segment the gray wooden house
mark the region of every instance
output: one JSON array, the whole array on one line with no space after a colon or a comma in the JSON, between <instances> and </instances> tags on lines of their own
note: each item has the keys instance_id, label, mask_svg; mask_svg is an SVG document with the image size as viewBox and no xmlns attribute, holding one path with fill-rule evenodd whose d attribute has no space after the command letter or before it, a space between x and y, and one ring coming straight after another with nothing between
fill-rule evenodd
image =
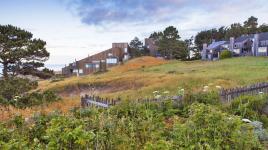
<instances>
[{"instance_id":1,"label":"gray wooden house","mask_svg":"<svg viewBox=\"0 0 268 150\"><path fill-rule=\"evenodd\" d=\"M213 42L207 46L206 42L203 45L202 56L202 60L214 60L218 59L220 54L222 50L226 49L232 52L234 56L268 56L268 32L263 32L265 33L260 33L247 35L243 35L237 38L235 38L231 37L229 41L223 41Z\"/></svg>"}]
</instances>

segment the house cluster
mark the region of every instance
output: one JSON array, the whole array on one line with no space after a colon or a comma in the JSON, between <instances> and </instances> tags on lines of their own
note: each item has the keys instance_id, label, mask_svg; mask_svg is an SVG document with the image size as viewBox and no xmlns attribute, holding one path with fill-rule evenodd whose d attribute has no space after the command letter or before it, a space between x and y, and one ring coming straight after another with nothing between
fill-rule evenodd
<instances>
[{"instance_id":1,"label":"house cluster","mask_svg":"<svg viewBox=\"0 0 268 150\"><path fill-rule=\"evenodd\" d=\"M129 43L112 43L112 48L109 49L96 54L77 61L76 60L63 68L62 69L62 74L65 76L77 76L90 74L96 72L101 72L106 71L107 68L120 64L130 59L130 48L128 44ZM149 38L148 38L146 39L145 40L145 47L149 49L151 57L152 56L157 56L157 48L155 43L153 39Z\"/></svg>"},{"instance_id":2,"label":"house cluster","mask_svg":"<svg viewBox=\"0 0 268 150\"><path fill-rule=\"evenodd\" d=\"M264 32L266 33L260 33L247 35L243 35L237 38L231 37L229 41L213 41L210 45L204 44L203 45L203 49L201 54L202 56L202 60L218 60L220 56L220 53L224 50L228 50L232 52L234 56L268 56L268 50L267 52L268 46L268 32Z\"/></svg>"}]
</instances>

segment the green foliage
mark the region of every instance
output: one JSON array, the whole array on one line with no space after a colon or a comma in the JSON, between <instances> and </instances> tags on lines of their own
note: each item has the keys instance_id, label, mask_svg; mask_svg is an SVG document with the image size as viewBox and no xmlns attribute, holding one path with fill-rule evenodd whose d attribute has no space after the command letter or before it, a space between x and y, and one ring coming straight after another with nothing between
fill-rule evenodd
<instances>
[{"instance_id":1,"label":"green foliage","mask_svg":"<svg viewBox=\"0 0 268 150\"><path fill-rule=\"evenodd\" d=\"M1 97L9 101L15 97L15 96L19 96L37 87L38 82L32 82L27 79L15 78L9 78L5 80L0 80L0 86L1 84L0 93L0 97Z\"/></svg>"},{"instance_id":2,"label":"green foliage","mask_svg":"<svg viewBox=\"0 0 268 150\"><path fill-rule=\"evenodd\" d=\"M31 33L27 31L11 25L0 25L0 60L0 64L2 64L3 68L2 72L5 79L9 78L8 77L20 74L31 74L35 75L39 68L44 66L44 62L48 59L49 55L49 54L45 47L46 43L47 42L40 40L42 39L34 39L32 33Z\"/></svg>"},{"instance_id":3,"label":"green foliage","mask_svg":"<svg viewBox=\"0 0 268 150\"><path fill-rule=\"evenodd\" d=\"M223 50L220 54L220 59L222 59L231 58L232 56L232 52L228 50Z\"/></svg>"},{"instance_id":4,"label":"green foliage","mask_svg":"<svg viewBox=\"0 0 268 150\"><path fill-rule=\"evenodd\" d=\"M180 40L180 37L178 31L175 27L171 26L169 26L164 30L162 34L158 34L162 36L161 37L157 43L159 52L165 57L171 59L175 58L184 60L187 59L188 55L187 44L183 41ZM157 34L153 35L150 36L157 36Z\"/></svg>"},{"instance_id":5,"label":"green foliage","mask_svg":"<svg viewBox=\"0 0 268 150\"><path fill-rule=\"evenodd\" d=\"M0 124L0 149L144 149L149 150L160 149L158 150L167 149L263 149L258 139L253 133L253 128L247 124L242 122L240 117L227 114L219 110L217 106L197 103L187 105L187 115L181 115L176 112L180 109L170 101L166 101L162 103L147 103L143 104L125 101L116 106L106 110L93 108L85 109L74 108L71 112L71 114L65 115L58 113L54 113L50 115L36 115L27 122L20 117L15 118L11 123L6 123Z\"/></svg>"},{"instance_id":6,"label":"green foliage","mask_svg":"<svg viewBox=\"0 0 268 150\"><path fill-rule=\"evenodd\" d=\"M59 99L55 92L48 90L49 91L40 92L36 92L28 93L24 95L21 97L16 97L12 100L9 102L14 106L20 108L24 108L37 105L41 105L41 104L53 102Z\"/></svg>"},{"instance_id":7,"label":"green foliage","mask_svg":"<svg viewBox=\"0 0 268 150\"><path fill-rule=\"evenodd\" d=\"M259 141L253 133L252 127L242 122L241 118L224 113L210 106L206 106L205 104L193 104L190 108L190 114L189 118L185 124L181 124L179 123L175 125L172 134L174 141L174 149L260 149L262 148Z\"/></svg>"},{"instance_id":8,"label":"green foliage","mask_svg":"<svg viewBox=\"0 0 268 150\"><path fill-rule=\"evenodd\" d=\"M9 100L0 97L0 104L5 106L10 105L14 106L18 108L24 108L33 106L38 105L39 105L52 102L59 100L58 96L55 93L55 92L48 90L49 91L41 92L37 92L27 93L21 96L15 96L13 99Z\"/></svg>"},{"instance_id":9,"label":"green foliage","mask_svg":"<svg viewBox=\"0 0 268 150\"><path fill-rule=\"evenodd\" d=\"M49 103L55 101L59 99L56 94L56 93L50 90L49 90L42 92L37 92L39 91L33 92L28 92L31 90L36 88L38 83L36 82L32 82L27 79L15 78L9 78L4 80L0 80L0 86L1 84L0 93L0 104L5 105L3 106L12 105L19 108L23 108L41 104L45 103Z\"/></svg>"},{"instance_id":10,"label":"green foliage","mask_svg":"<svg viewBox=\"0 0 268 150\"><path fill-rule=\"evenodd\" d=\"M50 124L46 131L46 136L44 136L44 139L48 141L47 145L49 149L86 149L90 147L93 147L93 139L95 135L92 131L87 131L85 122L76 119L72 119L64 117L55 117L57 118L53 118L50 122Z\"/></svg>"},{"instance_id":11,"label":"green foliage","mask_svg":"<svg viewBox=\"0 0 268 150\"><path fill-rule=\"evenodd\" d=\"M232 101L232 103L227 108L230 112L230 113L241 116L241 117L246 118L252 120L259 120L263 122L265 127L268 127L268 118L264 115L262 113L263 108L267 103L267 96L261 95L257 96L243 96L239 97Z\"/></svg>"},{"instance_id":12,"label":"green foliage","mask_svg":"<svg viewBox=\"0 0 268 150\"><path fill-rule=\"evenodd\" d=\"M138 57L142 55L141 51L143 48L143 43L138 39L140 38L136 37L132 40L131 41L129 45L130 47L130 56L134 58L134 57Z\"/></svg>"},{"instance_id":13,"label":"green foliage","mask_svg":"<svg viewBox=\"0 0 268 150\"><path fill-rule=\"evenodd\" d=\"M194 94L190 93L186 94L183 100L183 102L185 105L189 105L195 102L206 104L214 105L218 105L220 104L220 100L219 97L218 92L213 91L211 92L205 92Z\"/></svg>"}]
</instances>

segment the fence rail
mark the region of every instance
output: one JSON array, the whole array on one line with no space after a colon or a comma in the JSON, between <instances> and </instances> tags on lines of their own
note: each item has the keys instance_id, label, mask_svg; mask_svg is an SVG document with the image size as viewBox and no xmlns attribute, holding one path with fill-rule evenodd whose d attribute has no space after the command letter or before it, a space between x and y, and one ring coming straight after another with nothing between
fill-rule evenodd
<instances>
[{"instance_id":1,"label":"fence rail","mask_svg":"<svg viewBox=\"0 0 268 150\"><path fill-rule=\"evenodd\" d=\"M259 83L243 87L234 88L230 89L222 89L220 92L220 98L222 102L230 102L237 97L241 96L242 95L256 95L262 93L268 93L268 83L266 82L262 82L264 83Z\"/></svg>"},{"instance_id":2,"label":"fence rail","mask_svg":"<svg viewBox=\"0 0 268 150\"><path fill-rule=\"evenodd\" d=\"M109 108L107 107L111 106L115 105L121 101L120 99L107 99L107 98L105 99L98 96L92 96L84 95L86 96L82 96L81 99L81 106L84 107L94 106L104 108Z\"/></svg>"},{"instance_id":3,"label":"fence rail","mask_svg":"<svg viewBox=\"0 0 268 150\"><path fill-rule=\"evenodd\" d=\"M121 100L120 98L116 99L105 99L98 96L90 96L86 95L81 97L81 106L84 107L92 107L107 108L111 106L113 106L121 102ZM142 103L160 102L162 102L161 101L169 99L176 101L178 101L182 99L182 96L174 96L172 97L164 97L157 99L139 99L135 102Z\"/></svg>"}]
</instances>

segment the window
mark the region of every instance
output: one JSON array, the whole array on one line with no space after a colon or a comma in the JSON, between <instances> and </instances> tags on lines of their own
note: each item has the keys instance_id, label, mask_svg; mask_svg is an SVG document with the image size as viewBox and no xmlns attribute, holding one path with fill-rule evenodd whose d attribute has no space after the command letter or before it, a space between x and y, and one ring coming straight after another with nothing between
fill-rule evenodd
<instances>
[{"instance_id":1,"label":"window","mask_svg":"<svg viewBox=\"0 0 268 150\"><path fill-rule=\"evenodd\" d=\"M117 58L107 58L106 60L107 64L117 64Z\"/></svg>"},{"instance_id":2,"label":"window","mask_svg":"<svg viewBox=\"0 0 268 150\"><path fill-rule=\"evenodd\" d=\"M266 41L261 41L261 46L265 46L266 45Z\"/></svg>"},{"instance_id":3,"label":"window","mask_svg":"<svg viewBox=\"0 0 268 150\"><path fill-rule=\"evenodd\" d=\"M86 64L86 68L93 68L93 64L89 63L90 64Z\"/></svg>"},{"instance_id":4,"label":"window","mask_svg":"<svg viewBox=\"0 0 268 150\"><path fill-rule=\"evenodd\" d=\"M267 47L259 47L258 50L259 53L267 53Z\"/></svg>"},{"instance_id":5,"label":"window","mask_svg":"<svg viewBox=\"0 0 268 150\"><path fill-rule=\"evenodd\" d=\"M124 52L127 53L128 53L128 48L124 48Z\"/></svg>"}]
</instances>

